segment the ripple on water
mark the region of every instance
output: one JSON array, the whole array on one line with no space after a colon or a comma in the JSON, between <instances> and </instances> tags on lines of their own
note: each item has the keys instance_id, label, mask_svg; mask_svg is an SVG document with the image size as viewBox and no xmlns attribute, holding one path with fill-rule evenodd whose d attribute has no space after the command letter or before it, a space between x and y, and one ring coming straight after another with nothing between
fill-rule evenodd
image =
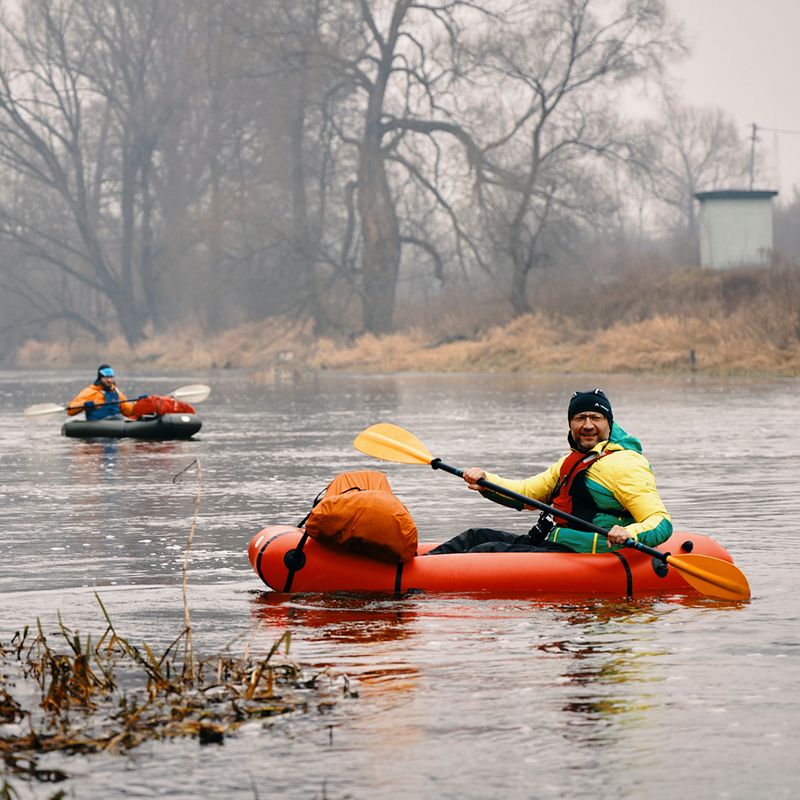
<instances>
[{"instance_id":1,"label":"ripple on water","mask_svg":"<svg viewBox=\"0 0 800 800\"><path fill-rule=\"evenodd\" d=\"M157 742L130 757L52 758L72 775L66 791L85 797L195 797L199 785L208 796L303 798L550 798L607 796L662 798L701 793L710 797L792 797L797 783L799 645L794 515L800 458L782 423L797 397L797 381L760 382L757 387L697 379L585 376L320 376L314 385L263 386L235 372L203 376L130 376L125 385L165 391L186 383L209 382L213 392L202 408L204 427L196 441L175 443L82 443L59 436L59 419L30 425L19 417L26 404L62 398L84 384L78 372L0 372L0 621L5 636L39 617L55 630L56 612L85 632L105 629L95 591L124 635L157 648L172 642L184 623L181 572L198 489L195 458L203 465L202 497L190 559L189 598L196 645L204 652L266 652L286 629L292 632L291 655L309 670L347 674L359 695L325 709L248 725L221 747L199 747L195 741ZM451 596L375 598L267 593L245 560L250 536L269 523L296 523L338 470L381 469L414 515L423 539L439 539L476 524L525 531L531 518L483 501L453 477L420 467L375 462L352 450L353 436L373 422L392 421L416 433L433 453L458 466L477 464L520 478L547 465L564 447L563 399L575 388L600 384L613 398L616 418L643 442L677 528L711 533L731 551L752 582L753 602L731 605L705 599L544 602L521 597ZM727 436L711 424L724 413Z\"/></svg>"}]
</instances>

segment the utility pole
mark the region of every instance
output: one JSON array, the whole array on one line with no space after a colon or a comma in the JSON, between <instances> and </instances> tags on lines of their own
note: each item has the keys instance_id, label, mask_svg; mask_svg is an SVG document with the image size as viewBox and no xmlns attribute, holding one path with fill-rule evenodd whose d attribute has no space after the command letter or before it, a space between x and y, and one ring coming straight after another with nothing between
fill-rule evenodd
<instances>
[{"instance_id":1,"label":"utility pole","mask_svg":"<svg viewBox=\"0 0 800 800\"><path fill-rule=\"evenodd\" d=\"M755 175L755 150L756 142L759 141L757 134L758 129L762 132L770 132L776 134L788 134L800 136L800 130L779 128L771 128L757 125L756 123L752 123L750 162L749 188L753 191ZM776 160L777 158L777 138L775 142Z\"/></svg>"}]
</instances>

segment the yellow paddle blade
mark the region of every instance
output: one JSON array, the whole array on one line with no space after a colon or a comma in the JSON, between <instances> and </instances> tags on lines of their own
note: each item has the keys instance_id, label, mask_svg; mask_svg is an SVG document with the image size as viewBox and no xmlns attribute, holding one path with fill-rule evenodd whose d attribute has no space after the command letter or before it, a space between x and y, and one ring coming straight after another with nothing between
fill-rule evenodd
<instances>
[{"instance_id":1,"label":"yellow paddle blade","mask_svg":"<svg viewBox=\"0 0 800 800\"><path fill-rule=\"evenodd\" d=\"M390 423L379 423L364 430L354 439L354 448L366 454L385 461L414 464L430 464L433 459L432 455L421 441L412 434L404 429Z\"/></svg>"},{"instance_id":2,"label":"yellow paddle blade","mask_svg":"<svg viewBox=\"0 0 800 800\"><path fill-rule=\"evenodd\" d=\"M677 569L688 583L702 593L713 597L732 600L744 600L750 598L750 589L746 578L739 568L727 561L713 557L699 554L689 554L677 556L667 556L667 563Z\"/></svg>"}]
</instances>

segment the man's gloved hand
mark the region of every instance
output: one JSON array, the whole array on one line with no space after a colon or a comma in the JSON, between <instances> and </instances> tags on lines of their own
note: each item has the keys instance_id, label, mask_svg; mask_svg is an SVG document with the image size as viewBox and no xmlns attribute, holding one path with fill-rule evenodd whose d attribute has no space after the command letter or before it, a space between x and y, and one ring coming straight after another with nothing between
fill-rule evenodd
<instances>
[{"instance_id":1,"label":"man's gloved hand","mask_svg":"<svg viewBox=\"0 0 800 800\"><path fill-rule=\"evenodd\" d=\"M553 520L543 514L539 519L536 524L532 527L528 533L528 537L533 544L541 544L546 538L548 534L552 531L555 526Z\"/></svg>"},{"instance_id":2,"label":"man's gloved hand","mask_svg":"<svg viewBox=\"0 0 800 800\"><path fill-rule=\"evenodd\" d=\"M89 410L94 409L95 405L96 404L92 401L86 401L83 405L84 409L88 411Z\"/></svg>"}]
</instances>

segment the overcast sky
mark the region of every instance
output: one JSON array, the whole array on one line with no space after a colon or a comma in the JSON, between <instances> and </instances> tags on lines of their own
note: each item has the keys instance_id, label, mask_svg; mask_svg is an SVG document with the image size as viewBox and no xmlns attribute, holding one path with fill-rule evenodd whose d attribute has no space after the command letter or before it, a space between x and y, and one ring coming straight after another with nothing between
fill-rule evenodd
<instances>
[{"instance_id":1,"label":"overcast sky","mask_svg":"<svg viewBox=\"0 0 800 800\"><path fill-rule=\"evenodd\" d=\"M675 18L683 21L691 55L675 71L681 81L682 99L693 105L717 105L733 115L743 136L750 137L752 122L762 128L789 130L798 133L776 133L770 130L760 131L756 146L763 159L764 170L757 178L755 188L779 189L783 202L789 201L795 187L800 191L800 15L800 0L666 0Z\"/></svg>"}]
</instances>

